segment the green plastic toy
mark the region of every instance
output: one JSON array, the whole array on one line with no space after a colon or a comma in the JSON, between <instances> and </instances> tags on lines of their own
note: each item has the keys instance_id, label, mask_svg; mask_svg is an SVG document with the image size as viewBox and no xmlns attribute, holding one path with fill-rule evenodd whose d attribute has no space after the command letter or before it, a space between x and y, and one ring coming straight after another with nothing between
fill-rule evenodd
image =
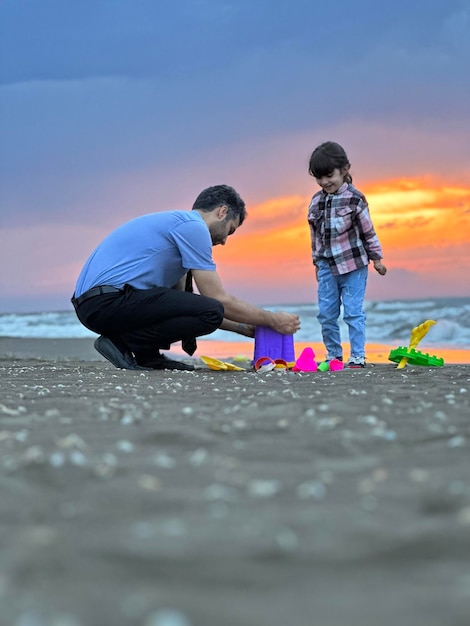
<instances>
[{"instance_id":1,"label":"green plastic toy","mask_svg":"<svg viewBox=\"0 0 470 626\"><path fill-rule=\"evenodd\" d=\"M413 348L410 349L406 347L399 347L391 351L388 358L393 362L400 363L405 357L410 365L440 367L444 366L444 359L433 355L416 350Z\"/></svg>"},{"instance_id":2,"label":"green plastic toy","mask_svg":"<svg viewBox=\"0 0 470 626\"><path fill-rule=\"evenodd\" d=\"M437 322L433 320L427 320L411 330L410 342L408 347L399 347L391 351L388 358L392 361L398 363L397 369L401 369L405 367L408 362L412 365L423 366L441 367L444 366L444 360L436 356L432 356L427 353L421 352L415 349L419 343L427 333L431 327Z\"/></svg>"}]
</instances>

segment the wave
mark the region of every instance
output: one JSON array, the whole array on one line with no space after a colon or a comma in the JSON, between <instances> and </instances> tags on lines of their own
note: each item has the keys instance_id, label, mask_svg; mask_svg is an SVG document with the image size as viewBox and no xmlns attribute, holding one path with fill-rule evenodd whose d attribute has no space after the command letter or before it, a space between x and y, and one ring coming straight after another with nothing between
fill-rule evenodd
<instances>
[{"instance_id":1,"label":"wave","mask_svg":"<svg viewBox=\"0 0 470 626\"><path fill-rule=\"evenodd\" d=\"M429 318L438 322L431 327L426 337L426 344L464 348L470 348L470 298L444 298L438 299L396 301L366 301L364 306L367 317L367 341L395 345L408 345L411 329ZM7 337L40 338L77 338L92 337L96 335L81 325L73 311L58 311L56 312L21 313L0 314L0 336ZM282 310L299 314L302 327L295 337L298 342L322 342L320 327L317 320L318 306L314 303L299 303L297 304L271 305L264 307L271 311ZM250 341L250 339L219 330L206 338L221 341ZM347 339L347 326L340 320L343 341Z\"/></svg>"}]
</instances>

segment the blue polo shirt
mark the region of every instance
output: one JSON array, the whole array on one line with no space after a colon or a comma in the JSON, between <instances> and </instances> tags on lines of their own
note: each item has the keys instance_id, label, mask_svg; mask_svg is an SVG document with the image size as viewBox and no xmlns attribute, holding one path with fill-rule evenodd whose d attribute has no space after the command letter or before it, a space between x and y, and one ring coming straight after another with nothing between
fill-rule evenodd
<instances>
[{"instance_id":1,"label":"blue polo shirt","mask_svg":"<svg viewBox=\"0 0 470 626\"><path fill-rule=\"evenodd\" d=\"M100 285L110 285L121 288L127 283L138 289L148 289L158 286L171 288L191 269L215 271L216 266L212 258L212 243L208 227L198 211L169 211L144 215L125 223L109 234L91 255L85 264L78 278L75 290L75 298L91 288Z\"/></svg>"}]
</instances>

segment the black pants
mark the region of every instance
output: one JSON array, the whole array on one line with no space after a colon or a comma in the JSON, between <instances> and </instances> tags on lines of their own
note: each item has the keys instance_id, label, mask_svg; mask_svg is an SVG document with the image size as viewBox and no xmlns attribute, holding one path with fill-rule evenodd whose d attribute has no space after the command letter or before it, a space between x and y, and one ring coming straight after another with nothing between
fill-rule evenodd
<instances>
[{"instance_id":1,"label":"black pants","mask_svg":"<svg viewBox=\"0 0 470 626\"><path fill-rule=\"evenodd\" d=\"M107 336L122 349L126 348L142 359L156 354L159 349L169 349L172 343L209 334L218 328L222 322L224 314L223 305L217 300L200 295L161 287L145 290L138 290L126 284L123 291L98 295L86 300L79 305L74 305L78 318L84 326L96 333Z\"/></svg>"}]
</instances>

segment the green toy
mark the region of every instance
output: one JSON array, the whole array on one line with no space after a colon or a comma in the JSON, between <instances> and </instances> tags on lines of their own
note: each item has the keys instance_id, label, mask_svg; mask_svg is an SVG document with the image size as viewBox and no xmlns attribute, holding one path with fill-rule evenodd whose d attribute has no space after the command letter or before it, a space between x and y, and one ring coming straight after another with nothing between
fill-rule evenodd
<instances>
[{"instance_id":1,"label":"green toy","mask_svg":"<svg viewBox=\"0 0 470 626\"><path fill-rule=\"evenodd\" d=\"M405 357L410 365L421 366L425 366L440 367L444 366L444 359L436 356L432 356L427 353L424 353L413 348L410 349L406 347L398 347L390 352L388 359L399 364Z\"/></svg>"},{"instance_id":2,"label":"green toy","mask_svg":"<svg viewBox=\"0 0 470 626\"><path fill-rule=\"evenodd\" d=\"M413 329L412 329L408 348L404 347L400 347L391 351L388 358L390 360L398 363L397 370L405 367L408 362L412 365L425 366L431 366L440 367L444 365L444 359L417 351L416 348L419 343L427 333L430 327L437 323L433 320L427 320Z\"/></svg>"}]
</instances>

